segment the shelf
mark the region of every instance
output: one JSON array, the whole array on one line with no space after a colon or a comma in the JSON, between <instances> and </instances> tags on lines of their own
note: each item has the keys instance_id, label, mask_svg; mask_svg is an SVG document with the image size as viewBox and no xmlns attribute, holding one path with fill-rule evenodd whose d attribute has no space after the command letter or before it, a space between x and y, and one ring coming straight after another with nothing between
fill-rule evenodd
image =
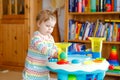
<instances>
[{"instance_id":1,"label":"shelf","mask_svg":"<svg viewBox=\"0 0 120 80\"><path fill-rule=\"evenodd\" d=\"M68 42L76 42L87 43L91 43L91 41L87 40L68 40ZM110 42L103 41L103 44L120 44L120 42L114 42L116 41Z\"/></svg>"},{"instance_id":2,"label":"shelf","mask_svg":"<svg viewBox=\"0 0 120 80\"><path fill-rule=\"evenodd\" d=\"M120 74L108 73L107 71L106 75L109 76L113 76L120 77Z\"/></svg>"},{"instance_id":3,"label":"shelf","mask_svg":"<svg viewBox=\"0 0 120 80\"><path fill-rule=\"evenodd\" d=\"M106 15L111 14L119 14L120 16L120 12L80 12L82 13L74 12L68 12L70 16L71 15L96 15L94 14L99 15L97 14L101 15L106 14Z\"/></svg>"},{"instance_id":4,"label":"shelf","mask_svg":"<svg viewBox=\"0 0 120 80\"><path fill-rule=\"evenodd\" d=\"M76 42L87 43L92 43L88 40L68 40L68 42Z\"/></svg>"}]
</instances>

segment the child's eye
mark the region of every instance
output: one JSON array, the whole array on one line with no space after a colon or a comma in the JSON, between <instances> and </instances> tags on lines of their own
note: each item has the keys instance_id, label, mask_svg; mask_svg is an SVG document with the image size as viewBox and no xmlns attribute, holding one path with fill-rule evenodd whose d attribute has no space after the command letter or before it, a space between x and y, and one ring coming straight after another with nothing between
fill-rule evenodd
<instances>
[{"instance_id":1,"label":"child's eye","mask_svg":"<svg viewBox=\"0 0 120 80\"><path fill-rule=\"evenodd\" d=\"M54 28L54 26L51 26L51 28Z\"/></svg>"},{"instance_id":2,"label":"child's eye","mask_svg":"<svg viewBox=\"0 0 120 80\"><path fill-rule=\"evenodd\" d=\"M48 27L50 27L50 25L45 25Z\"/></svg>"},{"instance_id":3,"label":"child's eye","mask_svg":"<svg viewBox=\"0 0 120 80\"><path fill-rule=\"evenodd\" d=\"M54 28L54 26L46 25L48 27Z\"/></svg>"}]
</instances>

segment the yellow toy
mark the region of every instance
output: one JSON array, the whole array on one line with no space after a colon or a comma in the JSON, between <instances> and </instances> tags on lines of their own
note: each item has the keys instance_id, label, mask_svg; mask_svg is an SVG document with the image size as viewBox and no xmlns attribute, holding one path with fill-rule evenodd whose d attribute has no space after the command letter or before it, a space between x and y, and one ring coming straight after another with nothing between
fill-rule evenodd
<instances>
[{"instance_id":1,"label":"yellow toy","mask_svg":"<svg viewBox=\"0 0 120 80\"><path fill-rule=\"evenodd\" d=\"M102 43L104 39L105 41L105 38L97 37L90 37L87 39L91 40L91 43L93 55L92 57L95 58L101 58L102 47Z\"/></svg>"},{"instance_id":2,"label":"yellow toy","mask_svg":"<svg viewBox=\"0 0 120 80\"><path fill-rule=\"evenodd\" d=\"M56 63L61 64L68 64L67 57L68 53L67 55L68 51L68 47L72 44L70 43L55 43L55 44L58 48L58 62Z\"/></svg>"}]
</instances>

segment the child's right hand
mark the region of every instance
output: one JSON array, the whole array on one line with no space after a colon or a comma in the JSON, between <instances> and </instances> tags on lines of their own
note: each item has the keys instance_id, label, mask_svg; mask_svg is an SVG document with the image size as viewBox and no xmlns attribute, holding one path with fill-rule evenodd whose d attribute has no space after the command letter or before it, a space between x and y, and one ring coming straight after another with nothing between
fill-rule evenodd
<instances>
[{"instance_id":1,"label":"child's right hand","mask_svg":"<svg viewBox=\"0 0 120 80\"><path fill-rule=\"evenodd\" d=\"M42 54L46 54L47 52L47 48L45 47L43 47L41 51Z\"/></svg>"},{"instance_id":2,"label":"child's right hand","mask_svg":"<svg viewBox=\"0 0 120 80\"><path fill-rule=\"evenodd\" d=\"M53 56L54 58L58 58L58 53L56 51Z\"/></svg>"}]
</instances>

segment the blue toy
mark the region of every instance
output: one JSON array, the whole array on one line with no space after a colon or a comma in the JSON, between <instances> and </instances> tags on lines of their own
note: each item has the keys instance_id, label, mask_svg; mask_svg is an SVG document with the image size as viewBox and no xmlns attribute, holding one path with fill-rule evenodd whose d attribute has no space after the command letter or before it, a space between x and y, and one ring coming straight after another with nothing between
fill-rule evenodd
<instances>
[{"instance_id":1,"label":"blue toy","mask_svg":"<svg viewBox=\"0 0 120 80\"><path fill-rule=\"evenodd\" d=\"M57 46L62 49L60 49L58 55L59 53L58 57L59 56L58 60L54 60L56 61L50 59L48 63L47 64L48 66L47 67L49 70L57 73L57 77L58 79L56 80L104 80L105 72L108 70L109 64L106 60L106 59L96 56L93 58L94 55L92 51L85 51L75 52L73 53L72 51L71 55L67 55L67 51L66 53L67 48L72 44L69 43L57 43ZM92 57L88 56L85 55L90 54L92 55ZM61 64L61 63L59 65L59 61L60 62L66 62ZM65 44L65 46L63 45Z\"/></svg>"}]
</instances>

